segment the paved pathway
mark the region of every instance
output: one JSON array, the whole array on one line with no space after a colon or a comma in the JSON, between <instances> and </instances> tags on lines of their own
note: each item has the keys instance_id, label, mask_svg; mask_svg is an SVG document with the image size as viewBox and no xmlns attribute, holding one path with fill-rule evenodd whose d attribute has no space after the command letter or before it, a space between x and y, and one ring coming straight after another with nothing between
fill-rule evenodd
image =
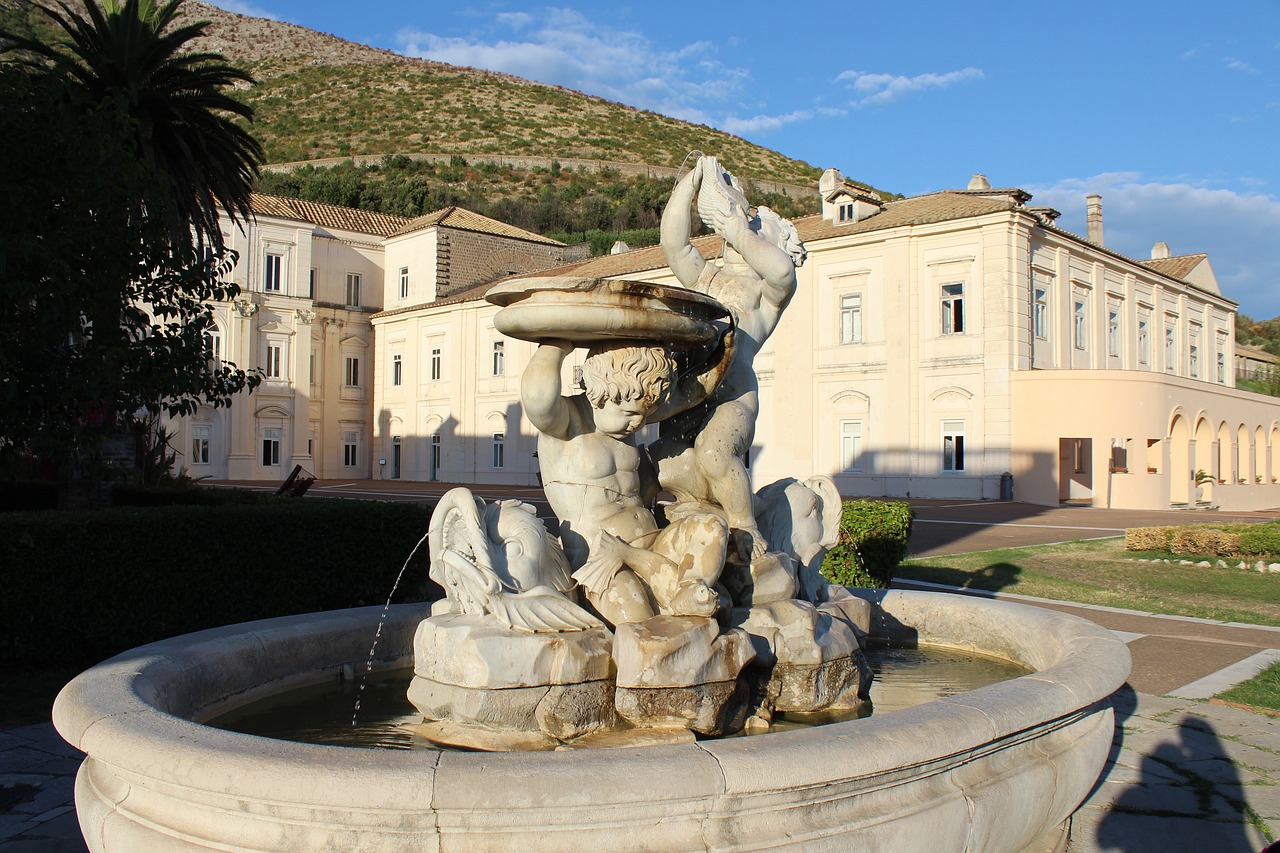
<instances>
[{"instance_id":1,"label":"paved pathway","mask_svg":"<svg viewBox=\"0 0 1280 853\"><path fill-rule=\"evenodd\" d=\"M1200 697L1214 694L1280 657L1280 630L1002 595L1034 605L1076 613L1113 630L1128 643L1135 662L1130 682L1113 696L1118 724L1112 756L1093 792L1075 816L1068 852L1256 853L1280 835L1280 718L1212 704ZM0 849L7 853L78 853L85 850L74 814L71 785L79 757L46 723L0 731ZM1112 535L1126 526L1187 522L1187 513L1126 513L1121 511L914 501L921 518L912 544L914 553L942 553ZM316 493L433 502L449 485L366 482L320 483ZM478 489L486 498L515 496L541 504L538 489ZM1276 513L1245 514L1241 519L1275 517Z\"/></svg>"}]
</instances>

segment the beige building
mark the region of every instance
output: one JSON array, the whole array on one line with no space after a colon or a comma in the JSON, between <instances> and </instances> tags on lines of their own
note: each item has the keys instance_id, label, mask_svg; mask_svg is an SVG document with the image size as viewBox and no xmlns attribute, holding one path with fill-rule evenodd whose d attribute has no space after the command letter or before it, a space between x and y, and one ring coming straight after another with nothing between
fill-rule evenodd
<instances>
[{"instance_id":1,"label":"beige building","mask_svg":"<svg viewBox=\"0 0 1280 853\"><path fill-rule=\"evenodd\" d=\"M993 189L979 175L965 188L884 203L863 194L830 169L819 184L824 212L795 221L809 251L796 296L758 362L763 405L750 461L757 486L785 476L830 473L846 495L997 499L1010 489L1018 500L1154 508L1202 503L1229 509L1280 506L1280 408L1274 400L1235 390L1234 302L1222 295L1205 255L1172 256L1162 243L1141 262L1108 250L1104 245L1100 199L1090 197L1088 240L1056 227L1057 211L1030 205L1030 195L1018 189ZM473 483L537 483L536 437L518 402L518 379L534 345L500 336L483 295L495 278L543 268L564 246L498 223L460 230L505 241L497 248L473 241L488 264L461 276L449 263L458 241L436 215L396 226L381 241L384 288L363 350L373 358L368 414L357 447L374 476ZM676 283L657 247L571 263L553 272ZM343 459L321 417L322 452ZM694 241L709 259L719 257L718 237ZM573 365L566 367L565 393L573 392Z\"/></svg>"},{"instance_id":2,"label":"beige building","mask_svg":"<svg viewBox=\"0 0 1280 853\"><path fill-rule=\"evenodd\" d=\"M323 478L395 476L393 448L374 443L385 431L374 423L375 388L394 389L396 377L416 375L387 358L385 365L376 358L373 318L387 306L393 312L478 283L563 262L569 250L562 244L458 208L448 208L413 220L324 204L257 194L252 197L253 220L242 229L224 221L224 239L240 255L230 277L242 288L235 302L215 305L216 330L209 339L213 356L262 375L262 385L227 408L202 407L194 416L168 422L178 463L194 477L282 481L296 464Z\"/></svg>"}]
</instances>

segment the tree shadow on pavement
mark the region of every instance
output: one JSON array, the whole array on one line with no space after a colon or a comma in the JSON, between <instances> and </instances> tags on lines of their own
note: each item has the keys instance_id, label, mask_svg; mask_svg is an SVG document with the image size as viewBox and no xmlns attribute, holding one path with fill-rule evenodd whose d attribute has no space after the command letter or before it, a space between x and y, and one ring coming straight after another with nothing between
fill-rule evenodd
<instances>
[{"instance_id":1,"label":"tree shadow on pavement","mask_svg":"<svg viewBox=\"0 0 1280 853\"><path fill-rule=\"evenodd\" d=\"M1017 583L1022 571L1020 566L1006 562L997 562L988 565L975 572L941 566L911 566L909 575L910 579L977 591L998 592Z\"/></svg>"},{"instance_id":2,"label":"tree shadow on pavement","mask_svg":"<svg viewBox=\"0 0 1280 853\"><path fill-rule=\"evenodd\" d=\"M1157 850L1167 853L1214 851L1218 853L1257 853L1265 844L1258 832L1249 830L1251 811L1243 797L1239 771L1228 755L1212 724L1202 718L1184 715L1166 739L1144 750L1140 763L1137 783L1129 784L1097 826L1096 842L1097 850L1142 853ZM1117 737L1108 761L1108 771L1118 761L1124 736L1121 727L1135 707L1133 690L1127 684L1113 696L1117 722Z\"/></svg>"}]
</instances>

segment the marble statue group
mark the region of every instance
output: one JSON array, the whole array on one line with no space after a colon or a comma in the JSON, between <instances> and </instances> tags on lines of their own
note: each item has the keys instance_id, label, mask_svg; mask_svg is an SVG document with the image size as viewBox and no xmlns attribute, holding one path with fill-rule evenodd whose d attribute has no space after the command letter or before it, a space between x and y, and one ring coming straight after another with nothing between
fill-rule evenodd
<instances>
[{"instance_id":1,"label":"marble statue group","mask_svg":"<svg viewBox=\"0 0 1280 853\"><path fill-rule=\"evenodd\" d=\"M737 181L713 157L703 156L676 184L661 223L661 245L681 288L636 281L547 276L502 281L489 292L500 332L539 344L521 377L521 404L536 430L545 495L560 525L552 534L528 504L507 500L487 505L462 488L444 495L430 522L431 575L447 592L417 629L411 700L424 716L420 734L433 742L482 749L547 749L624 742L666 742L768 726L779 714L854 713L866 702L870 673L861 652L869 620L867 604L825 581L818 568L839 533L840 497L830 478L784 479L753 492L746 463L761 406L754 360L780 321L795 292L805 249L792 224L765 207L752 208ZM707 258L692 243L696 218L724 242L719 258ZM577 348L587 348L579 387L565 393L564 364ZM647 424L658 424L658 440L641 447L636 434Z\"/></svg>"}]
</instances>

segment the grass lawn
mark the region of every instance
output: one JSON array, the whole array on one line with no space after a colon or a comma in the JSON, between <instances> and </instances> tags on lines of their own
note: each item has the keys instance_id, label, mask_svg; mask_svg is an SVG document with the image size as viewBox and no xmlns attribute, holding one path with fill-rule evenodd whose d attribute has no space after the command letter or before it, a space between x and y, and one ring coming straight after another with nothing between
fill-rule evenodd
<instances>
[{"instance_id":1,"label":"grass lawn","mask_svg":"<svg viewBox=\"0 0 1280 853\"><path fill-rule=\"evenodd\" d=\"M1230 568L1211 566L1179 565L1176 558L1166 563L1140 562L1133 558L1153 555L1124 551L1124 538L1116 538L907 560L893 573L900 578L1159 613L1265 625L1280 626L1280 576L1236 568L1241 559L1227 559Z\"/></svg>"},{"instance_id":2,"label":"grass lawn","mask_svg":"<svg viewBox=\"0 0 1280 853\"><path fill-rule=\"evenodd\" d=\"M1254 677L1215 697L1223 700L1280 711L1280 662L1272 665Z\"/></svg>"}]
</instances>

